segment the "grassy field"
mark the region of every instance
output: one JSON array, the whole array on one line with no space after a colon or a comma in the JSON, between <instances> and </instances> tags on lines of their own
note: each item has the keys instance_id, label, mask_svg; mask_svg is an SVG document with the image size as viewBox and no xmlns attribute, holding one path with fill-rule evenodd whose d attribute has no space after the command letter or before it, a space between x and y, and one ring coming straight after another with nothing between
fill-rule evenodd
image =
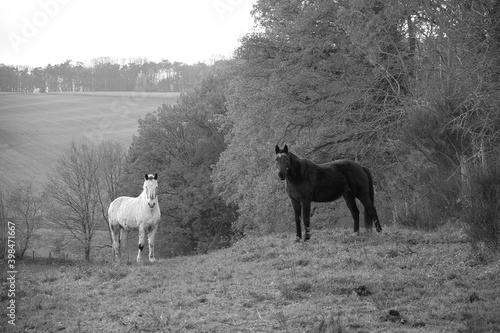
<instances>
[{"instance_id":1,"label":"grassy field","mask_svg":"<svg viewBox=\"0 0 500 333\"><path fill-rule=\"evenodd\" d=\"M347 229L315 231L311 242L298 244L293 242L293 233L244 239L227 249L200 256L161 259L157 262L127 265L70 263L40 267L27 261L18 264L17 325L8 329L14 332L315 332L321 333L332 332L500 332L500 262L485 263L472 255L461 231L455 226L446 226L435 233L427 233L387 227L382 234L366 234L356 237Z\"/></svg>"},{"instance_id":2,"label":"grassy field","mask_svg":"<svg viewBox=\"0 0 500 333\"><path fill-rule=\"evenodd\" d=\"M137 120L146 114L157 109L162 103L172 104L176 103L179 93L104 92L97 93L56 93L42 94L20 93L0 93L0 187L9 186L17 179L35 179L43 181L46 174L58 159L62 150L66 149L70 141L75 138L85 137L95 142L110 139L123 143L126 147L132 142L132 137L137 130Z\"/></svg>"}]
</instances>

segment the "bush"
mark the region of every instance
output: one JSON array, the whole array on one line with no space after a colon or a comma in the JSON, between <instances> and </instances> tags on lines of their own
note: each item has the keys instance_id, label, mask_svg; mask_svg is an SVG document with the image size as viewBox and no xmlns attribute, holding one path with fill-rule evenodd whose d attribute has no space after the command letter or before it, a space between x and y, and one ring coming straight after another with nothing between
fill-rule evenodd
<instances>
[{"instance_id":1,"label":"bush","mask_svg":"<svg viewBox=\"0 0 500 333\"><path fill-rule=\"evenodd\" d=\"M436 229L451 219L456 219L461 213L461 200L460 177L455 173L444 170L435 166L420 164L413 174L406 176L404 180L399 178L397 180L406 184L402 184L413 191L404 190L401 186L397 187L393 193L394 201L394 219L396 223L408 228L429 231ZM397 189L402 192L398 194Z\"/></svg>"},{"instance_id":2,"label":"bush","mask_svg":"<svg viewBox=\"0 0 500 333\"><path fill-rule=\"evenodd\" d=\"M435 217L435 213L430 210L428 204L429 200L425 198L421 199L415 198L412 203L405 202L395 206L395 213L394 211L395 222L401 226L413 229L429 231L438 228Z\"/></svg>"},{"instance_id":3,"label":"bush","mask_svg":"<svg viewBox=\"0 0 500 333\"><path fill-rule=\"evenodd\" d=\"M485 167L476 167L469 180L469 198L468 203L470 206L467 210L464 219L467 233L473 249L480 252L486 250L488 250L496 253L500 251L500 160L493 164Z\"/></svg>"}]
</instances>

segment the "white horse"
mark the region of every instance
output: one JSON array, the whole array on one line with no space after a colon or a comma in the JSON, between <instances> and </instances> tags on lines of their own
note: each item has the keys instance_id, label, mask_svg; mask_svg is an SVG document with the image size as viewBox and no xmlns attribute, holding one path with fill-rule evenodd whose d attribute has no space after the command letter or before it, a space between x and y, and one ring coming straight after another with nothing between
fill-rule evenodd
<instances>
[{"instance_id":1,"label":"white horse","mask_svg":"<svg viewBox=\"0 0 500 333\"><path fill-rule=\"evenodd\" d=\"M157 189L158 185L157 181L158 175L146 174L142 192L137 198L123 196L115 199L110 205L108 211L108 219L111 232L115 259L120 260L121 256L120 250L122 241L125 245L128 236L128 232L133 229L138 229L139 237L139 249L137 257L137 261L141 261L141 252L144 247L145 237L145 232L148 231L149 257L149 261L155 261L154 254L154 245L155 237L161 213L158 204Z\"/></svg>"}]
</instances>

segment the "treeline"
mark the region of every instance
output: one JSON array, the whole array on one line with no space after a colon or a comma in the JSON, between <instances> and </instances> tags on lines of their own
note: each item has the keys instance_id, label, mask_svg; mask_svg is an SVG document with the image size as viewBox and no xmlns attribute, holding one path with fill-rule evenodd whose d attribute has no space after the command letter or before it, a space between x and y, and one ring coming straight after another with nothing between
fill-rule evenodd
<instances>
[{"instance_id":1,"label":"treeline","mask_svg":"<svg viewBox=\"0 0 500 333\"><path fill-rule=\"evenodd\" d=\"M164 60L158 63L139 58L126 62L119 63L116 59L108 57L92 59L90 66L79 62L75 64L70 60L54 65L49 64L45 68L39 67L33 68L25 66L11 66L0 64L0 92L31 92L36 91L45 92L84 91L136 91L159 92L182 92L193 88L200 80L207 70L209 66L203 63L192 65Z\"/></svg>"},{"instance_id":2,"label":"treeline","mask_svg":"<svg viewBox=\"0 0 500 333\"><path fill-rule=\"evenodd\" d=\"M138 195L144 172L158 172L160 176L160 204L163 211L158 248L160 256L199 253L227 245L237 236L248 233L266 233L293 228L291 206L275 171L274 145L286 143L296 153L320 163L342 157L356 160L374 171L377 205L382 224L395 223L413 228L432 229L450 221L464 226L474 248L500 250L500 57L500 0L465 1L443 0L412 2L397 0L317 1L258 0L252 13L260 29L245 36L233 59L214 64L200 82L182 96L177 106L163 106L140 120L138 133L123 160L117 194ZM320 205L312 220L313 233L321 224L332 225L338 217L339 205Z\"/></svg>"}]
</instances>

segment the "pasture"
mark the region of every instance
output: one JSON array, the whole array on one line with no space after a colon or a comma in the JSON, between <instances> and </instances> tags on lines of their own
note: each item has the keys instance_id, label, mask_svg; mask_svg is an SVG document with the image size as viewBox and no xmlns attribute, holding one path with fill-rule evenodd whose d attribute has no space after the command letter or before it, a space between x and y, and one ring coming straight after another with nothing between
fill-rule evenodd
<instances>
[{"instance_id":1,"label":"pasture","mask_svg":"<svg viewBox=\"0 0 500 333\"><path fill-rule=\"evenodd\" d=\"M69 142L73 139L85 137L95 142L111 139L122 143L126 148L132 142L132 138L138 127L137 120L144 115L157 109L162 103L175 104L180 93L104 92L106 93L53 93L43 94L21 93L0 93L0 187L8 186L16 179L34 179L43 181L46 174L58 159L61 152L68 147Z\"/></svg>"},{"instance_id":2,"label":"pasture","mask_svg":"<svg viewBox=\"0 0 500 333\"><path fill-rule=\"evenodd\" d=\"M455 225L446 225L436 232L428 233L385 226L383 233L353 236L351 229L315 230L310 242L296 244L291 233L241 239L230 248L199 256L162 259L155 263L109 264L89 264L73 262L52 265L41 271L27 260L18 263L17 325L8 329L13 332L314 332L500 332L500 262L487 263L473 256L461 230Z\"/></svg>"}]
</instances>

